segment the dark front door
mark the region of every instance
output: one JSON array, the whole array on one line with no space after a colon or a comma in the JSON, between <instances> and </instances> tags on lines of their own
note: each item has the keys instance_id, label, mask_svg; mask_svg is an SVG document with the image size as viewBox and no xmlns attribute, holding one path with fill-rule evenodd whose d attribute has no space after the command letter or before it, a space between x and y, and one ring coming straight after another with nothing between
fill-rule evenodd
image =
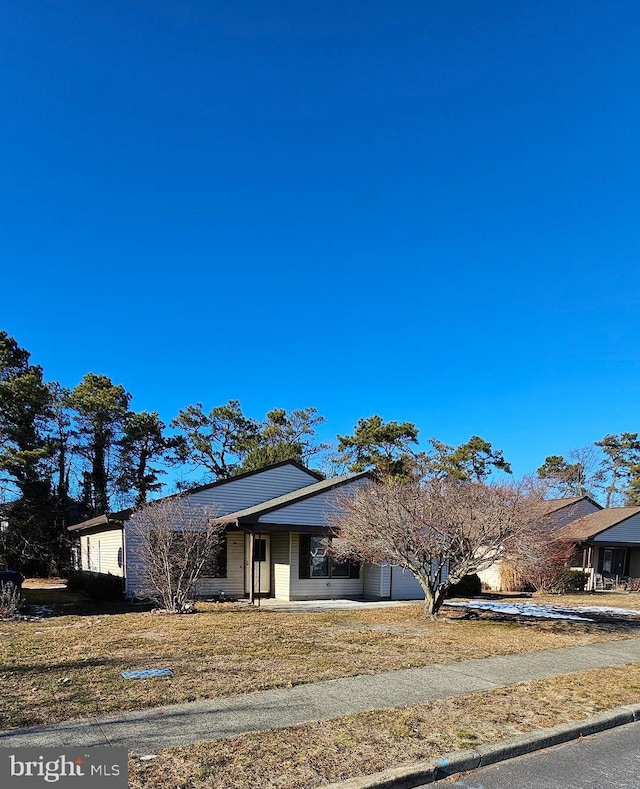
<instances>
[{"instance_id":1,"label":"dark front door","mask_svg":"<svg viewBox=\"0 0 640 789\"><path fill-rule=\"evenodd\" d=\"M598 564L598 572L606 577L619 577L628 575L629 559L629 551L624 548L600 548Z\"/></svg>"}]
</instances>

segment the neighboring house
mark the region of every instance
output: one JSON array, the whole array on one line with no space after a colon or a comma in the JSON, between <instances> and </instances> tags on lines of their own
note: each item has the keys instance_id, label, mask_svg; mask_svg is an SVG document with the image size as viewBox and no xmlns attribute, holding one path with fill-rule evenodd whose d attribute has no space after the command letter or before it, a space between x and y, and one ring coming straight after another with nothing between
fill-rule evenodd
<instances>
[{"instance_id":1,"label":"neighboring house","mask_svg":"<svg viewBox=\"0 0 640 789\"><path fill-rule=\"evenodd\" d=\"M566 525L586 516L600 512L603 508L587 495L577 497L569 497L557 499L550 499L544 502L543 517L549 521L550 527L560 529ZM504 562L500 560L478 574L484 586L494 591L505 591L509 588L510 573L505 571Z\"/></svg>"},{"instance_id":2,"label":"neighboring house","mask_svg":"<svg viewBox=\"0 0 640 789\"><path fill-rule=\"evenodd\" d=\"M582 570L588 574L587 590L610 588L629 578L640 578L640 506L602 509L587 515L564 526L558 531L558 536L576 543L576 555L572 569Z\"/></svg>"},{"instance_id":3,"label":"neighboring house","mask_svg":"<svg viewBox=\"0 0 640 789\"><path fill-rule=\"evenodd\" d=\"M183 494L196 504L211 506L216 512L216 519L227 525L224 545L218 560L219 576L201 579L197 593L206 597L223 594L233 597L260 595L286 600L364 598L422 599L423 593L414 576L397 568L335 562L326 555L328 527L326 516L335 509L337 490L354 490L369 477L365 472L326 479L293 461L286 461L196 488ZM136 553L136 535L130 521L132 509L103 515L68 528L79 536L78 568L96 574L110 573L122 577L126 598L136 598L142 587L142 571Z\"/></svg>"}]
</instances>

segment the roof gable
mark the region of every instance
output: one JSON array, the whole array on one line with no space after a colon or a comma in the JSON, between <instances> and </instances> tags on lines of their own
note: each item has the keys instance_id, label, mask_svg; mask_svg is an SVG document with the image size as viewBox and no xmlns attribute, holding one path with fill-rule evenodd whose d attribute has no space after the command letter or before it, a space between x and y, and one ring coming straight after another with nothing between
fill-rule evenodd
<instances>
[{"instance_id":1,"label":"roof gable","mask_svg":"<svg viewBox=\"0 0 640 789\"><path fill-rule=\"evenodd\" d=\"M629 519L640 514L640 506L632 507L606 508L568 524L558 531L558 536L562 539L570 539L578 541L585 541L596 537Z\"/></svg>"},{"instance_id":2,"label":"roof gable","mask_svg":"<svg viewBox=\"0 0 640 789\"><path fill-rule=\"evenodd\" d=\"M317 497L344 485L371 477L370 472L361 472L327 479L258 504L238 511L229 513L216 519L221 522L234 523L252 523L268 521L269 515L285 509L311 498Z\"/></svg>"},{"instance_id":3,"label":"roof gable","mask_svg":"<svg viewBox=\"0 0 640 789\"><path fill-rule=\"evenodd\" d=\"M148 503L179 497L191 498L200 504L210 506L220 514L252 506L275 497L306 487L322 480L322 475L310 470L293 460L287 460L228 478L192 488L183 492L160 498ZM69 531L80 530L110 524L123 523L129 519L134 510L128 509L113 513L108 513L69 527Z\"/></svg>"},{"instance_id":4,"label":"roof gable","mask_svg":"<svg viewBox=\"0 0 640 789\"><path fill-rule=\"evenodd\" d=\"M582 495L584 496L557 498L559 499L549 499L544 501L544 514L549 515L569 507L585 502L600 510L604 508L597 502L588 495Z\"/></svg>"}]
</instances>

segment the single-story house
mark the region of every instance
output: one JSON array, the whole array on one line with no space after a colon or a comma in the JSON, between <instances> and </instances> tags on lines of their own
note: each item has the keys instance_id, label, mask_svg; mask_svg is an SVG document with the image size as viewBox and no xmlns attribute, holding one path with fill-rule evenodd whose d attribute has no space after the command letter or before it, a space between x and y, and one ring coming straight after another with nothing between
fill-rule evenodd
<instances>
[{"instance_id":1,"label":"single-story house","mask_svg":"<svg viewBox=\"0 0 640 789\"><path fill-rule=\"evenodd\" d=\"M603 508L589 496L584 495L577 497L569 497L545 500L543 510L543 517L549 522L550 528L562 529L566 525L591 514L600 512ZM497 591L509 591L509 571L505 572L505 566L503 561L499 560L486 569L478 573L481 581L486 588Z\"/></svg>"},{"instance_id":2,"label":"single-story house","mask_svg":"<svg viewBox=\"0 0 640 789\"><path fill-rule=\"evenodd\" d=\"M225 539L217 564L217 576L201 578L198 591L201 596L252 597L259 594L284 600L351 598L384 599L423 599L423 591L414 576L398 567L334 562L327 554L328 515L336 509L336 491L354 490L368 479L368 473L358 473L327 479L294 461L286 461L195 488L185 494L194 504L211 506L216 512L216 519L226 524ZM69 531L78 536L77 561L78 569L97 574L112 574L123 578L124 594L129 599L139 598L143 583L136 547L136 535L131 523L132 509L111 512L69 527Z\"/></svg>"},{"instance_id":3,"label":"single-story house","mask_svg":"<svg viewBox=\"0 0 640 789\"><path fill-rule=\"evenodd\" d=\"M562 527L558 533L559 537L575 542L577 547L572 569L582 570L588 574L587 590L592 590L613 587L629 578L640 578L640 506L601 509L571 522Z\"/></svg>"}]
</instances>

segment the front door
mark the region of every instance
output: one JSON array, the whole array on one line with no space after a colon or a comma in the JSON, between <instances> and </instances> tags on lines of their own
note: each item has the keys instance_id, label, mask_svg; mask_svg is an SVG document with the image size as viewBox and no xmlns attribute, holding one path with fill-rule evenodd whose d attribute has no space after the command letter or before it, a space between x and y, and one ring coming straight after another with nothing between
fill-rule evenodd
<instances>
[{"instance_id":1,"label":"front door","mask_svg":"<svg viewBox=\"0 0 640 789\"><path fill-rule=\"evenodd\" d=\"M625 549L617 548L600 548L598 567L598 572L607 577L615 577L626 576L628 573L628 556L629 552Z\"/></svg>"},{"instance_id":2,"label":"front door","mask_svg":"<svg viewBox=\"0 0 640 789\"><path fill-rule=\"evenodd\" d=\"M245 554L245 591L248 595L251 590L250 561L251 551L251 540L253 537L253 570L254 584L253 586L254 594L266 595L270 594L270 546L269 535L246 535Z\"/></svg>"}]
</instances>

